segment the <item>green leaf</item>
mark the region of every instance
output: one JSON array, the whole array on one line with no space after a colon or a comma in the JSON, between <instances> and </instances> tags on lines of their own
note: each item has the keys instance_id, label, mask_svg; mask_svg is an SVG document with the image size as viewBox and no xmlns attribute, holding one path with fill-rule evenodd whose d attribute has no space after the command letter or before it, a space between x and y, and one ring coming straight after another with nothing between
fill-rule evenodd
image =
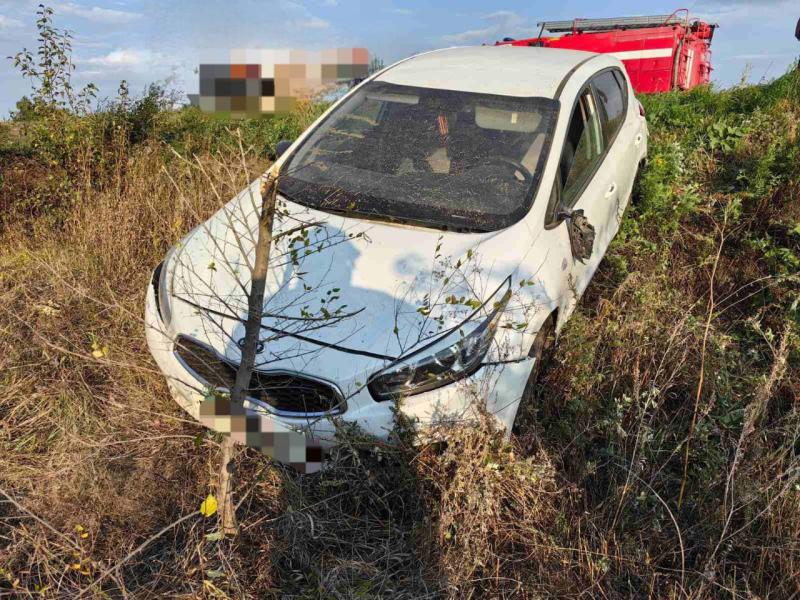
<instances>
[{"instance_id":1,"label":"green leaf","mask_svg":"<svg viewBox=\"0 0 800 600\"><path fill-rule=\"evenodd\" d=\"M465 302L465 305L473 309L475 309L479 308L482 304L479 300L473 298Z\"/></svg>"}]
</instances>

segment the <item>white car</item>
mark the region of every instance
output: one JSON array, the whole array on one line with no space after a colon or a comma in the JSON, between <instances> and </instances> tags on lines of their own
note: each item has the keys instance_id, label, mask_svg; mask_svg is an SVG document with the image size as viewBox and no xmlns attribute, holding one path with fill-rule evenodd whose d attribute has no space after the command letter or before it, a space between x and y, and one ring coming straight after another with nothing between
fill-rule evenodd
<instances>
[{"instance_id":1,"label":"white car","mask_svg":"<svg viewBox=\"0 0 800 600\"><path fill-rule=\"evenodd\" d=\"M622 63L612 56L565 50L504 46L443 49L405 59L368 78L337 102L294 142L278 144L278 204L256 367L246 408L282 429L300 430L323 445L333 443L334 418L355 422L369 433L386 440L400 411L424 429L431 424L469 420L484 409L510 431L522 402L529 401L542 349L569 317L617 231L639 167L647 153L647 125ZM188 234L157 268L147 292L146 319L148 345L178 403L197 419L208 390L230 389L240 356L260 199L257 180L205 223Z\"/></svg>"}]
</instances>

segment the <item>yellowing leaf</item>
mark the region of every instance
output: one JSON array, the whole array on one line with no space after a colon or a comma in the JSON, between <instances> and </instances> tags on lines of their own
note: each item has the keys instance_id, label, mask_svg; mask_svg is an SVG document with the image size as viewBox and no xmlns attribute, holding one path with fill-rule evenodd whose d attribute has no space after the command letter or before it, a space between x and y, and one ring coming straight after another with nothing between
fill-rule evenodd
<instances>
[{"instance_id":1,"label":"yellowing leaf","mask_svg":"<svg viewBox=\"0 0 800 600\"><path fill-rule=\"evenodd\" d=\"M41 313L47 316L54 316L60 313L60 309L59 305L48 300L46 304L35 304L34 308Z\"/></svg>"},{"instance_id":2,"label":"yellowing leaf","mask_svg":"<svg viewBox=\"0 0 800 600\"><path fill-rule=\"evenodd\" d=\"M110 350L107 345L100 346L99 342L93 340L92 345L92 356L98 359L102 358L108 355Z\"/></svg>"},{"instance_id":3,"label":"yellowing leaf","mask_svg":"<svg viewBox=\"0 0 800 600\"><path fill-rule=\"evenodd\" d=\"M216 513L217 509L217 500L213 495L209 494L205 500L201 504L199 509L201 514L205 517L211 517Z\"/></svg>"}]
</instances>

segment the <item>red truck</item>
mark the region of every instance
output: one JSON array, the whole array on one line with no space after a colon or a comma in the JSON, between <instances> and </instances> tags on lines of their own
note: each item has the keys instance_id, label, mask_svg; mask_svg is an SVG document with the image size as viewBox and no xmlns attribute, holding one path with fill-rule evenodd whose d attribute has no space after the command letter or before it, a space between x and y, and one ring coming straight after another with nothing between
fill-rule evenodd
<instances>
[{"instance_id":1,"label":"red truck","mask_svg":"<svg viewBox=\"0 0 800 600\"><path fill-rule=\"evenodd\" d=\"M494 45L539 46L612 54L622 60L629 74L634 90L638 93L654 93L675 90L686 90L709 82L712 69L710 45L717 25L699 20L690 21L688 9L681 9L669 15L663 15L594 19L576 19L569 21L549 21L536 24L541 28L538 37L520 40L508 38Z\"/></svg>"}]
</instances>

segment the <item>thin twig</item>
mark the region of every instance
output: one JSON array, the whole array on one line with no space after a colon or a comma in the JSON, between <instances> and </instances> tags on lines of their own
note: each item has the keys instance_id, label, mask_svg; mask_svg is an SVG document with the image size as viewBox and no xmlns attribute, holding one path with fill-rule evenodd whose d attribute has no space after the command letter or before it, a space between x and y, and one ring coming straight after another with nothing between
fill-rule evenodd
<instances>
[{"instance_id":1,"label":"thin twig","mask_svg":"<svg viewBox=\"0 0 800 600\"><path fill-rule=\"evenodd\" d=\"M146 540L113 566L105 571L87 587L78 594L78 598L83 597L88 592L94 588L133 557L137 555L149 545L167 532L189 519L200 514L199 510L182 517L161 529L161 530Z\"/></svg>"},{"instance_id":2,"label":"thin twig","mask_svg":"<svg viewBox=\"0 0 800 600\"><path fill-rule=\"evenodd\" d=\"M9 494L0 487L0 492L7 500L11 504L20 511L25 513L38 522L68 542L74 549L80 549L79 545L71 538L57 529L45 520L20 504Z\"/></svg>"}]
</instances>

